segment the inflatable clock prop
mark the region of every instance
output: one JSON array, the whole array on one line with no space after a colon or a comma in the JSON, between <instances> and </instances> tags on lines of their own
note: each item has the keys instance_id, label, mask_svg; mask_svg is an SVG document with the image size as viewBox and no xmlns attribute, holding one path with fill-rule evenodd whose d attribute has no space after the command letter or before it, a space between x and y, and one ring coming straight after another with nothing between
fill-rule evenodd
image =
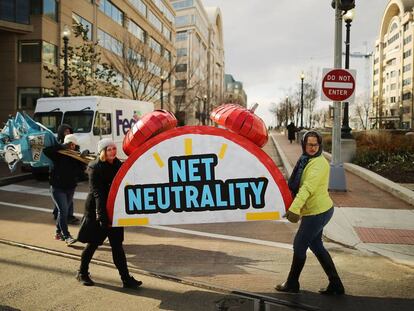
<instances>
[{"instance_id":1,"label":"inflatable clock prop","mask_svg":"<svg viewBox=\"0 0 414 311\"><path fill-rule=\"evenodd\" d=\"M172 113L164 110L157 110L142 117L126 135L123 144L124 152L129 156L117 174L112 184L107 204L108 215L113 226L165 225L266 220L280 220L290 205L292 200L290 192L283 176L273 161L260 147L267 143L268 136L266 128L262 120L251 111L237 105L227 104L216 108L211 114L211 119L227 129L208 126L192 126L176 127L177 121Z\"/></svg>"}]
</instances>

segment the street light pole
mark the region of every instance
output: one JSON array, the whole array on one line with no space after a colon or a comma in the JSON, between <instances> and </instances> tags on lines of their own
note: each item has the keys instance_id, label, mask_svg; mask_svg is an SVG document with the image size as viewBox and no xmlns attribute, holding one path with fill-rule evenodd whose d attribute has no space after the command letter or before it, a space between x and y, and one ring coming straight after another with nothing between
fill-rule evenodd
<instances>
[{"instance_id":1,"label":"street light pole","mask_svg":"<svg viewBox=\"0 0 414 311\"><path fill-rule=\"evenodd\" d=\"M343 18L346 24L346 36L345 45L346 49L345 54L345 69L349 69L350 49L350 30L354 15L354 9L348 11L344 14ZM352 130L349 125L349 104L348 102L344 102L344 115L342 123L341 134L341 138L346 139L352 139L351 130Z\"/></svg>"},{"instance_id":2,"label":"street light pole","mask_svg":"<svg viewBox=\"0 0 414 311\"><path fill-rule=\"evenodd\" d=\"M68 73L68 46L69 38L71 33L70 29L66 24L62 33L62 34L64 45L64 92L64 96L66 97L70 96L68 94L68 86L69 82Z\"/></svg>"},{"instance_id":3,"label":"street light pole","mask_svg":"<svg viewBox=\"0 0 414 311\"><path fill-rule=\"evenodd\" d=\"M289 110L289 104L288 99L289 99L287 95L286 97L286 127L288 126Z\"/></svg>"},{"instance_id":4,"label":"street light pole","mask_svg":"<svg viewBox=\"0 0 414 311\"><path fill-rule=\"evenodd\" d=\"M303 72L302 72L300 77L301 81L301 123L300 128L302 131L303 127L303 108L304 100L303 102L304 84L304 77L305 77Z\"/></svg>"},{"instance_id":5,"label":"street light pole","mask_svg":"<svg viewBox=\"0 0 414 311\"><path fill-rule=\"evenodd\" d=\"M203 98L203 104L202 121L202 125L205 125L206 124L207 110L207 95L204 95Z\"/></svg>"},{"instance_id":6,"label":"street light pole","mask_svg":"<svg viewBox=\"0 0 414 311\"><path fill-rule=\"evenodd\" d=\"M160 78L161 82L160 97L161 97L160 99L161 109L163 109L163 96L164 98L163 93L163 87L166 80L164 76L161 76Z\"/></svg>"}]
</instances>

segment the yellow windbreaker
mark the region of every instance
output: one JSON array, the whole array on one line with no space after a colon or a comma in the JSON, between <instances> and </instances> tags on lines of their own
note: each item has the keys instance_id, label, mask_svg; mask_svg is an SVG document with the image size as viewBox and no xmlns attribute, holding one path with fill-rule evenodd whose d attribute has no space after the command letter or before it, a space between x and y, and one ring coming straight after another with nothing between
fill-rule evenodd
<instances>
[{"instance_id":1,"label":"yellow windbreaker","mask_svg":"<svg viewBox=\"0 0 414 311\"><path fill-rule=\"evenodd\" d=\"M328 190L330 167L328 161L322 155L310 159L304 170L301 178L299 191L289 209L293 213L303 216L307 216L320 214L328 210L333 206L333 202L329 195Z\"/></svg>"}]
</instances>

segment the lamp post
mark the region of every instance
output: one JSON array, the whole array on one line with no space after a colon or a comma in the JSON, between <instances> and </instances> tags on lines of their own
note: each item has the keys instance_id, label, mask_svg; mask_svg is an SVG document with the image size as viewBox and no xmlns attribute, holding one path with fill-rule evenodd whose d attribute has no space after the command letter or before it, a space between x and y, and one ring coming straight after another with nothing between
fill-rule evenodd
<instances>
[{"instance_id":1,"label":"lamp post","mask_svg":"<svg viewBox=\"0 0 414 311\"><path fill-rule=\"evenodd\" d=\"M164 98L163 93L163 87L166 80L165 76L163 74L160 78L161 84L160 95L160 99L161 109L163 109L163 96Z\"/></svg>"},{"instance_id":2,"label":"lamp post","mask_svg":"<svg viewBox=\"0 0 414 311\"><path fill-rule=\"evenodd\" d=\"M403 105L401 101L399 104L399 109L400 121L399 128L402 129L403 127Z\"/></svg>"},{"instance_id":3,"label":"lamp post","mask_svg":"<svg viewBox=\"0 0 414 311\"><path fill-rule=\"evenodd\" d=\"M68 75L68 46L69 38L71 34L71 31L68 25L65 25L62 32L62 36L64 44L64 95L65 97L69 96L68 93L68 86L69 82Z\"/></svg>"},{"instance_id":4,"label":"lamp post","mask_svg":"<svg viewBox=\"0 0 414 311\"><path fill-rule=\"evenodd\" d=\"M300 128L302 131L303 127L303 108L304 100L303 102L304 86L304 79L305 77L303 72L302 72L300 77L301 81L301 113L300 111L301 115L301 119Z\"/></svg>"},{"instance_id":5,"label":"lamp post","mask_svg":"<svg viewBox=\"0 0 414 311\"><path fill-rule=\"evenodd\" d=\"M346 27L346 36L345 45L346 49L345 54L345 69L349 69L350 47L350 32L351 24L353 20L355 14L355 10L351 9L346 12L347 13L343 15L343 20L345 21ZM349 104L348 102L344 102L344 116L342 122L341 134L341 138L346 139L352 139L351 130L352 130L349 126Z\"/></svg>"},{"instance_id":6,"label":"lamp post","mask_svg":"<svg viewBox=\"0 0 414 311\"><path fill-rule=\"evenodd\" d=\"M290 97L286 96L286 127L288 126L289 112L289 98Z\"/></svg>"},{"instance_id":7,"label":"lamp post","mask_svg":"<svg viewBox=\"0 0 414 311\"><path fill-rule=\"evenodd\" d=\"M207 95L204 95L202 101L203 99L203 104L202 121L202 125L205 125L206 124L207 110Z\"/></svg>"}]
</instances>

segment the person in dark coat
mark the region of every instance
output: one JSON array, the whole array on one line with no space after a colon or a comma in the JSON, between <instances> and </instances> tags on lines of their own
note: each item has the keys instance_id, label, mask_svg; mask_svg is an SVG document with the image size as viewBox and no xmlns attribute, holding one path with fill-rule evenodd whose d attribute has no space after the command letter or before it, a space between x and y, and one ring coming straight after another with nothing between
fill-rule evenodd
<instances>
[{"instance_id":1,"label":"person in dark coat","mask_svg":"<svg viewBox=\"0 0 414 311\"><path fill-rule=\"evenodd\" d=\"M124 227L111 227L106 210L106 204L112 182L122 163L116 156L116 146L111 139L105 138L98 142L98 151L99 157L88 165L89 181L90 188L85 205L85 212L78 235L78 242L88 243L82 253L80 268L77 275L77 280L86 286L93 286L95 282L90 278L89 269L89 264L98 246L103 244L107 236L111 245L113 261L119 272L124 288L137 288L143 283L134 279L129 273L125 253L122 245L124 238Z\"/></svg>"},{"instance_id":2,"label":"person in dark coat","mask_svg":"<svg viewBox=\"0 0 414 311\"><path fill-rule=\"evenodd\" d=\"M73 134L65 135L63 145L59 144L45 148L43 151L46 156L53 162L53 167L51 168L49 180L51 188L52 199L58 210L56 222L56 230L55 239L67 241L66 242L69 246L77 241L70 235L67 223L68 215L70 207L73 206L73 198L77 182L84 169L84 165L80 161L59 153L59 150L66 149L75 150L78 145L77 139Z\"/></svg>"},{"instance_id":3,"label":"person in dark coat","mask_svg":"<svg viewBox=\"0 0 414 311\"><path fill-rule=\"evenodd\" d=\"M66 135L73 134L73 130L71 126L67 124L61 124L58 128L57 135L57 139L60 144L64 144L64 139ZM74 215L73 203L69 206L68 215L68 221L66 221L70 224L78 224L80 220L76 217ZM53 215L55 220L57 219L58 211L57 207L55 204L53 211ZM79 151L79 147L79 146L74 150ZM59 239L59 236L54 237L58 239Z\"/></svg>"},{"instance_id":4,"label":"person in dark coat","mask_svg":"<svg viewBox=\"0 0 414 311\"><path fill-rule=\"evenodd\" d=\"M287 127L288 133L288 139L290 142L291 144L295 139L295 135L297 130L296 127L292 121Z\"/></svg>"}]
</instances>

